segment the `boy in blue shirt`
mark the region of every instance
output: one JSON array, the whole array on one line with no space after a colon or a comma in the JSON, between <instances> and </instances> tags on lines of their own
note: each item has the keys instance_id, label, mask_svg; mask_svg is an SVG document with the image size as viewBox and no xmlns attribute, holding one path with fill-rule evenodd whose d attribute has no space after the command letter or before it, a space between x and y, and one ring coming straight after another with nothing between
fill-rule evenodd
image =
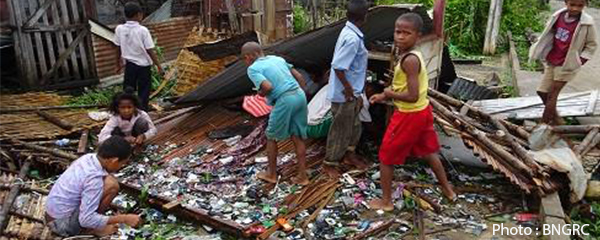
<instances>
[{"instance_id":1,"label":"boy in blue shirt","mask_svg":"<svg viewBox=\"0 0 600 240\"><path fill-rule=\"evenodd\" d=\"M268 166L266 172L262 172L257 175L258 178L268 182L277 183L277 175L276 171L278 150L277 141L282 141L291 138L294 143L296 150L296 155L298 162L298 172L296 177L291 180L295 183L302 185L307 185L309 181L306 171L306 149L304 141L307 137L307 102L305 94L302 90L305 86L305 82L301 74L297 71L281 57L273 56L265 56L259 44L255 42L248 42L242 46L241 54L244 61L248 67L247 73L259 95L267 98L269 105L274 106L269 117L266 135L268 140L267 144Z\"/></svg>"},{"instance_id":2,"label":"boy in blue shirt","mask_svg":"<svg viewBox=\"0 0 600 240\"><path fill-rule=\"evenodd\" d=\"M333 121L328 135L326 157L324 164L324 170L334 176L339 175L337 168L342 160L346 163L361 168L368 167L356 157L355 151L361 135L362 127L359 116L362 106L362 100L361 95L364 91L368 58L368 52L364 44L364 35L360 28L365 21L368 10L368 4L363 0L351 0L347 7L347 21L338 38L331 66L329 81L330 86L327 99L332 102L331 111L333 115Z\"/></svg>"}]
</instances>

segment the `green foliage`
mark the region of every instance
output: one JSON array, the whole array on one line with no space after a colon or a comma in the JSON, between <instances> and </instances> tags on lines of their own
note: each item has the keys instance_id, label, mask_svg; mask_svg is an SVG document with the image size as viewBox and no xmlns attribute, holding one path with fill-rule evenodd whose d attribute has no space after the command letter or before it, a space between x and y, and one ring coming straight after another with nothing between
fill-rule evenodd
<instances>
[{"instance_id":1,"label":"green foliage","mask_svg":"<svg viewBox=\"0 0 600 240\"><path fill-rule=\"evenodd\" d=\"M74 97L68 100L67 105L73 106L82 105L109 105L113 97L117 92L121 91L121 87L111 87L109 88L104 88L102 89L98 88L94 89L90 89L80 96Z\"/></svg>"},{"instance_id":2,"label":"green foliage","mask_svg":"<svg viewBox=\"0 0 600 240\"><path fill-rule=\"evenodd\" d=\"M138 202L140 203L140 207L143 208L147 208L148 206L148 202L149 194L148 189L149 191L149 186L147 185L142 188L138 197Z\"/></svg>"},{"instance_id":3,"label":"green foliage","mask_svg":"<svg viewBox=\"0 0 600 240\"><path fill-rule=\"evenodd\" d=\"M589 0L589 7L598 8L600 8L600 0Z\"/></svg>"},{"instance_id":4,"label":"green foliage","mask_svg":"<svg viewBox=\"0 0 600 240\"><path fill-rule=\"evenodd\" d=\"M304 32L310 29L310 17L307 10L298 2L295 2L293 8L293 15L294 33L297 34Z\"/></svg>"},{"instance_id":5,"label":"green foliage","mask_svg":"<svg viewBox=\"0 0 600 240\"><path fill-rule=\"evenodd\" d=\"M583 240L600 239L600 202L592 202L590 205L590 212L586 213L581 212L581 208L573 208L570 214L571 219L573 224L577 224L581 226L585 224L589 224L589 226L585 228L586 233L590 233L588 236L582 236Z\"/></svg>"},{"instance_id":6,"label":"green foliage","mask_svg":"<svg viewBox=\"0 0 600 240\"><path fill-rule=\"evenodd\" d=\"M484 42L490 3L490 0L448 0L445 15L445 31L449 38L449 45L452 56L462 58L475 55L481 55ZM523 63L526 58L529 46L526 42L524 37L526 29L530 29L536 32L542 31L544 22L540 11L545 9L549 6L540 6L539 0L504 0L503 5L503 10L500 29L501 31L500 36L505 36L508 31L512 31L514 38L521 37L524 41L517 44ZM376 0L376 5L388 5L400 3L420 3L429 8L433 6L433 0ZM504 46L500 45L500 50L504 51L508 50L508 46L504 40Z\"/></svg>"}]
</instances>

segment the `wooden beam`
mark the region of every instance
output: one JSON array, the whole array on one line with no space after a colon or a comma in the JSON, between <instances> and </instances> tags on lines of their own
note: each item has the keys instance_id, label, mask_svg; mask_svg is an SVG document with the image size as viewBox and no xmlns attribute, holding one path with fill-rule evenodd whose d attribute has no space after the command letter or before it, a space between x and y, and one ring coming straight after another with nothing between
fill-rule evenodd
<instances>
[{"instance_id":1,"label":"wooden beam","mask_svg":"<svg viewBox=\"0 0 600 240\"><path fill-rule=\"evenodd\" d=\"M62 119L57 118L57 117L50 114L46 112L40 111L36 111L37 114L45 120L56 125L57 126L65 130L71 130L73 127L73 125L67 122Z\"/></svg>"},{"instance_id":2,"label":"wooden beam","mask_svg":"<svg viewBox=\"0 0 600 240\"><path fill-rule=\"evenodd\" d=\"M48 72L44 74L43 79L49 79L56 74L56 72L60 66L64 64L69 55L73 53L76 47L83 41L85 36L89 33L89 29L85 28L79 34L76 38L69 46L65 51L61 53L57 61Z\"/></svg>"},{"instance_id":3,"label":"wooden beam","mask_svg":"<svg viewBox=\"0 0 600 240\"><path fill-rule=\"evenodd\" d=\"M45 32L66 31L72 31L86 28L89 24L69 24L67 25L55 25L47 26L35 25L27 28L23 28L23 32L28 33Z\"/></svg>"},{"instance_id":4,"label":"wooden beam","mask_svg":"<svg viewBox=\"0 0 600 240\"><path fill-rule=\"evenodd\" d=\"M22 107L10 108L0 109L0 113L4 114L9 113L27 112L36 111L48 110L67 109L72 109L93 108L103 108L108 106L98 105L87 105L71 106L65 105L63 106L55 106L33 107Z\"/></svg>"},{"instance_id":5,"label":"wooden beam","mask_svg":"<svg viewBox=\"0 0 600 240\"><path fill-rule=\"evenodd\" d=\"M494 54L496 50L497 37L499 33L500 27L500 22L502 11L503 0L492 0L490 6L487 25L483 52L486 54Z\"/></svg>"},{"instance_id":6,"label":"wooden beam","mask_svg":"<svg viewBox=\"0 0 600 240\"><path fill-rule=\"evenodd\" d=\"M20 171L17 179L13 180L10 191L8 195L5 199L2 207L0 211L0 235L3 235L5 230L8 223L8 215L12 206L14 201L18 195L21 187L22 187L24 180L27 176L31 163L31 158L30 156L22 167ZM22 181L21 183L17 183L17 181Z\"/></svg>"},{"instance_id":7,"label":"wooden beam","mask_svg":"<svg viewBox=\"0 0 600 240\"><path fill-rule=\"evenodd\" d=\"M39 20L46 12L50 5L56 1L57 0L45 0L45 1L36 11L27 21L23 26L23 28L29 28L33 26L34 26L35 23L39 21Z\"/></svg>"}]
</instances>

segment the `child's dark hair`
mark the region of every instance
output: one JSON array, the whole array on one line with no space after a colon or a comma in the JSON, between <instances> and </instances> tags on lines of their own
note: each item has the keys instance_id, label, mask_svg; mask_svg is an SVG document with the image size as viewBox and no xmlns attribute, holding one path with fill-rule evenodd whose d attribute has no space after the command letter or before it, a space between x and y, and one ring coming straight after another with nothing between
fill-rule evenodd
<instances>
[{"instance_id":1,"label":"child's dark hair","mask_svg":"<svg viewBox=\"0 0 600 240\"><path fill-rule=\"evenodd\" d=\"M134 106L138 109L142 108L141 107L140 101L136 95L134 94L134 90L130 87L126 87L123 92L119 93L114 96L112 101L109 107L108 111L114 115L118 115L119 111L118 112L119 104L120 102L124 100L128 100L132 102Z\"/></svg>"},{"instance_id":2,"label":"child's dark hair","mask_svg":"<svg viewBox=\"0 0 600 240\"><path fill-rule=\"evenodd\" d=\"M125 16L127 19L131 19L135 17L137 14L142 12L142 9L140 5L136 2L130 1L131 2L127 2L124 7L124 12Z\"/></svg>"},{"instance_id":3,"label":"child's dark hair","mask_svg":"<svg viewBox=\"0 0 600 240\"><path fill-rule=\"evenodd\" d=\"M111 137L102 142L98 148L97 154L100 158L104 159L108 159L118 157L119 161L123 161L127 160L131 156L132 150L131 144L124 139L123 137L119 136L111 136Z\"/></svg>"},{"instance_id":4,"label":"child's dark hair","mask_svg":"<svg viewBox=\"0 0 600 240\"><path fill-rule=\"evenodd\" d=\"M397 18L396 22L402 21L406 21L412 23L415 30L416 30L420 33L422 33L423 29L423 24L424 26L423 20L421 16L415 13L407 13L402 15Z\"/></svg>"},{"instance_id":5,"label":"child's dark hair","mask_svg":"<svg viewBox=\"0 0 600 240\"><path fill-rule=\"evenodd\" d=\"M361 20L364 18L368 11L368 3L364 0L350 0L347 5L347 16L348 20L352 21L352 22Z\"/></svg>"}]
</instances>

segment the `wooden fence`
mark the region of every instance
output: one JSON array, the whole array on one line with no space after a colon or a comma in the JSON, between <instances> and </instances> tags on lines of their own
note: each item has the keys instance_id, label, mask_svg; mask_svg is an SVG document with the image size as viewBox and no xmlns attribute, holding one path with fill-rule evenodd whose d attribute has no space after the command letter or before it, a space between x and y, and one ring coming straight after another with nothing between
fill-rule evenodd
<instances>
[{"instance_id":1,"label":"wooden fence","mask_svg":"<svg viewBox=\"0 0 600 240\"><path fill-rule=\"evenodd\" d=\"M95 7L94 0L8 0L8 6L11 13L11 24L14 28L13 35L15 46L16 59L19 70L22 86L33 88L41 88L45 89L78 87L92 84L98 81L96 75L96 70L90 32L88 22L88 18L95 15Z\"/></svg>"}]
</instances>

